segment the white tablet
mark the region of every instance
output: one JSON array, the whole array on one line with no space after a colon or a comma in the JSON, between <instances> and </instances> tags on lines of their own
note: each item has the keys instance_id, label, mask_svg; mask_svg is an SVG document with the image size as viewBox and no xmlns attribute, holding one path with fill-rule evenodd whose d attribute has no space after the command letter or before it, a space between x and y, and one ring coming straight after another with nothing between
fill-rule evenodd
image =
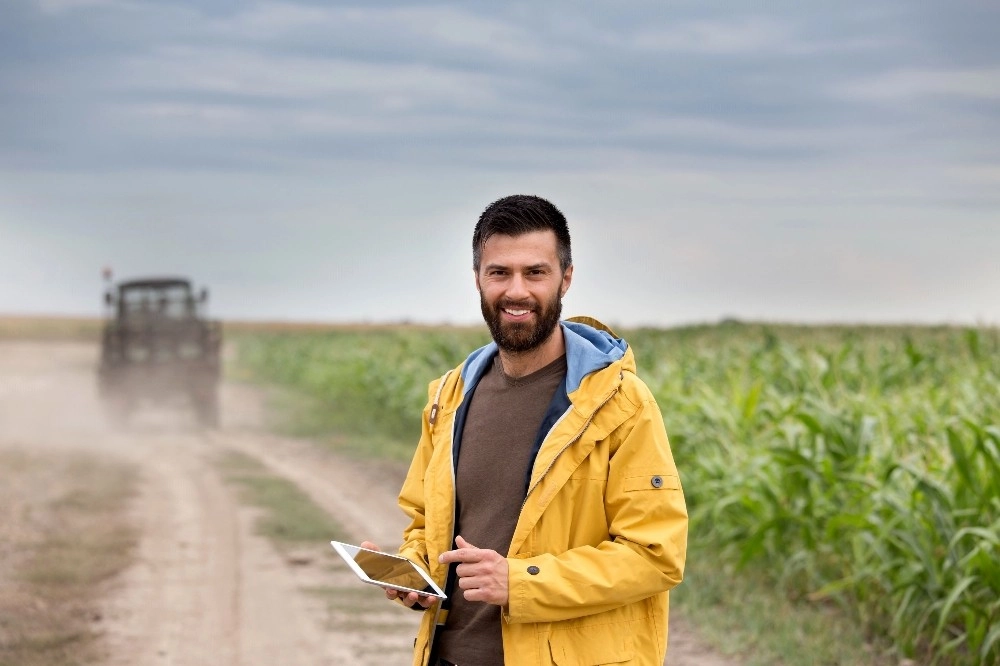
<instances>
[{"instance_id":1,"label":"white tablet","mask_svg":"<svg viewBox=\"0 0 1000 666\"><path fill-rule=\"evenodd\" d=\"M354 573L364 582L405 592L416 592L423 595L445 599L446 595L430 577L426 572L409 560L403 557L331 540L332 547L343 558Z\"/></svg>"}]
</instances>

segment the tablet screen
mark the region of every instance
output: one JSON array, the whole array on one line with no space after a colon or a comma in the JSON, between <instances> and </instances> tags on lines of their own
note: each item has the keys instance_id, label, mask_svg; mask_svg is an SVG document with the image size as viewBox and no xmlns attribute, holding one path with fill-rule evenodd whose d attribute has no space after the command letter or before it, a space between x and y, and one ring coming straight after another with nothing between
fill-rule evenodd
<instances>
[{"instance_id":1,"label":"tablet screen","mask_svg":"<svg viewBox=\"0 0 1000 666\"><path fill-rule=\"evenodd\" d=\"M404 591L414 591L431 596L445 598L445 594L424 571L405 558L396 555L365 549L354 545L331 541L333 547L363 581L381 586Z\"/></svg>"}]
</instances>

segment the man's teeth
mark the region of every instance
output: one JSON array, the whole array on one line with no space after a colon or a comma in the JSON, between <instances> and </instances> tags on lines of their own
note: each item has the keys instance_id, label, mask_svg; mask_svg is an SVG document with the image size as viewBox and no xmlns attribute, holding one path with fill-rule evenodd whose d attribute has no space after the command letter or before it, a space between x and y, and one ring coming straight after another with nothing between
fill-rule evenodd
<instances>
[{"instance_id":1,"label":"man's teeth","mask_svg":"<svg viewBox=\"0 0 1000 666\"><path fill-rule=\"evenodd\" d=\"M514 316L520 316L528 313L530 311L528 310L517 310L505 309L506 312Z\"/></svg>"}]
</instances>

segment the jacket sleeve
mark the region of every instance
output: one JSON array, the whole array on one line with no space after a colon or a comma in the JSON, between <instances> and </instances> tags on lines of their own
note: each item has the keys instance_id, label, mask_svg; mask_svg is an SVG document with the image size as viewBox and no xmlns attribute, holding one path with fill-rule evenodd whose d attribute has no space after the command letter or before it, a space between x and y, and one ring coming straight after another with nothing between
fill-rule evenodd
<instances>
[{"instance_id":1,"label":"jacket sleeve","mask_svg":"<svg viewBox=\"0 0 1000 666\"><path fill-rule=\"evenodd\" d=\"M598 544L575 547L560 553L545 553L522 559L509 559L509 604L503 616L510 622L553 622L594 614L630 604L673 588L682 581L687 541L687 512L682 490L659 409L652 396L646 393L633 415L606 438L612 447L604 502L608 528L608 539Z\"/></svg>"}]
</instances>

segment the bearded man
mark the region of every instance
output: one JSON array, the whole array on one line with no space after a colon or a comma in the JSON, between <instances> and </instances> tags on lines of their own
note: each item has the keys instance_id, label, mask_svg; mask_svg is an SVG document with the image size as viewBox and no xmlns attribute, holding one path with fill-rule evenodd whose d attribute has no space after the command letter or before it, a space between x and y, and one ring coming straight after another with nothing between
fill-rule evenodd
<instances>
[{"instance_id":1,"label":"bearded man","mask_svg":"<svg viewBox=\"0 0 1000 666\"><path fill-rule=\"evenodd\" d=\"M399 553L426 569L449 596L443 603L419 594L386 590L386 596L426 613L414 645L414 666L530 666L620 664L662 666L667 649L668 591L682 581L687 539L687 511L659 408L647 386L636 375L634 354L627 343L593 318L561 319L562 302L574 275L566 217L550 202L539 197L515 194L492 203L481 215L473 233L473 269L482 312L494 342L470 354L462 365L430 384L421 436L398 502L410 519Z\"/></svg>"}]
</instances>

